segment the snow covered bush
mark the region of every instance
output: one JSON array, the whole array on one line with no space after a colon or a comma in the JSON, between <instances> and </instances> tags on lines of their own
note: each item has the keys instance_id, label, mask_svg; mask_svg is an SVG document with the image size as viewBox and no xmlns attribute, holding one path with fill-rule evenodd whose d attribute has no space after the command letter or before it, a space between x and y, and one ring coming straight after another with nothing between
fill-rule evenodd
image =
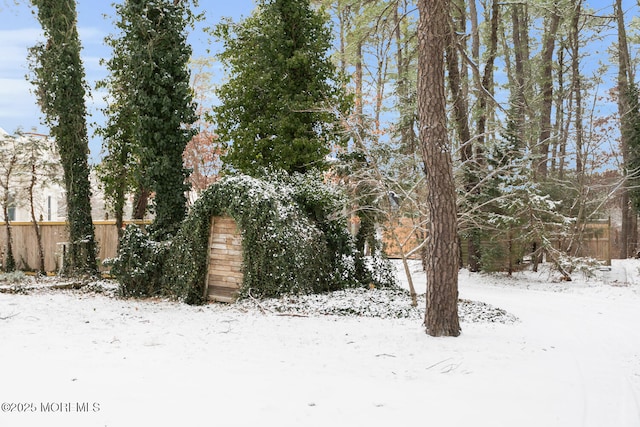
<instances>
[{"instance_id":1,"label":"snow covered bush","mask_svg":"<svg viewBox=\"0 0 640 427\"><path fill-rule=\"evenodd\" d=\"M10 272L0 273L0 283L14 284L19 283L25 280L26 276L24 272L22 271L14 271Z\"/></svg>"},{"instance_id":2,"label":"snow covered bush","mask_svg":"<svg viewBox=\"0 0 640 427\"><path fill-rule=\"evenodd\" d=\"M163 292L159 285L161 281L164 262L169 246L169 242L158 242L154 241L136 225L129 225L125 230L121 239L118 257L104 262L111 267L110 273L120 282L119 293L127 298L131 296L138 297L159 295Z\"/></svg>"},{"instance_id":3,"label":"snow covered bush","mask_svg":"<svg viewBox=\"0 0 640 427\"><path fill-rule=\"evenodd\" d=\"M596 271L603 266L603 262L597 260L597 259L589 257L573 257L566 255L558 257L562 269L570 273L577 272L581 273L586 278L592 278L596 276Z\"/></svg>"}]
</instances>

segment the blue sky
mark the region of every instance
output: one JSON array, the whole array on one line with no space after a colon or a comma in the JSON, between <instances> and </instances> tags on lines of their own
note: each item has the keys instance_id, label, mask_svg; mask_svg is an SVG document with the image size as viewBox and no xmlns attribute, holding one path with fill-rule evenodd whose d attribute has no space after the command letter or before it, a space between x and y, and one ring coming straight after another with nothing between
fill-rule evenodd
<instances>
[{"instance_id":1,"label":"blue sky","mask_svg":"<svg viewBox=\"0 0 640 427\"><path fill-rule=\"evenodd\" d=\"M12 0L0 0L0 44L3 54L0 63L0 127L11 134L20 128L26 131L36 130L41 133L48 133L48 129L40 124L42 115L31 92L31 84L24 78L28 72L27 49L43 39L38 21L32 13L28 0L18 0L18 5ZM83 49L82 54L88 84L94 89L95 81L105 77L106 71L99 63L101 58L109 58L111 51L103 42L105 36L115 31L112 24L114 12L111 0L77 0L78 26ZM204 56L209 45L209 36L202 31L202 27L210 26L220 21L220 17L231 17L236 21L249 15L254 7L254 0L200 0L199 10L205 12L205 21L198 24L198 28L190 34L189 40L192 45L195 57ZM90 116L87 121L102 123L103 119L98 112L104 105L104 93L98 93L92 90L92 98L86 99ZM93 131L89 128L91 156L94 162L99 159L101 141L92 136Z\"/></svg>"},{"instance_id":2,"label":"blue sky","mask_svg":"<svg viewBox=\"0 0 640 427\"><path fill-rule=\"evenodd\" d=\"M31 92L31 84L24 78L28 72L27 49L41 39L40 26L32 12L28 0L0 0L0 44L2 54L0 62L0 127L11 133L20 128L26 131L33 129L41 133L48 133L48 129L40 124L41 113ZM114 11L111 0L77 0L80 36L83 47L83 61L88 83L93 88L96 81L106 76L106 70L99 65L100 59L110 56L110 49L103 44L104 37L114 31L112 24ZM224 16L238 20L249 15L254 7L254 0L200 0L200 10L205 12L206 19L189 35L195 57L206 55L206 50L209 46L209 36L202 31L202 27L214 25ZM597 52L592 52L591 60L583 62L583 71L587 76L597 72L598 60L610 61L605 50L615 38L613 28L605 28L605 38L590 47ZM99 111L104 105L105 94L92 90L91 97L86 100L89 113L88 123L103 124L103 118ZM613 0L587 0L588 4L599 14L610 14ZM93 130L89 128L92 162L99 160L101 141L93 136ZM603 86L599 92L601 96L616 78L615 63L603 76ZM628 22L638 14L638 7L635 0L623 0ZM222 78L220 72L216 78ZM608 109L615 108L612 104Z\"/></svg>"}]
</instances>

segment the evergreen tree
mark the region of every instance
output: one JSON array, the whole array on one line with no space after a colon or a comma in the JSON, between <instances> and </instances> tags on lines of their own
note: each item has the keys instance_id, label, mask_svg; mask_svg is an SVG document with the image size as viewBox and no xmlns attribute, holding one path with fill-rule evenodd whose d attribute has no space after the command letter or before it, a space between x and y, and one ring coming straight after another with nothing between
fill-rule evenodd
<instances>
[{"instance_id":1,"label":"evergreen tree","mask_svg":"<svg viewBox=\"0 0 640 427\"><path fill-rule=\"evenodd\" d=\"M485 152L486 169L480 171L481 191L466 198L467 209L474 212L474 223L478 231L478 237L483 244L479 246L479 266L485 271L506 271L511 275L525 259L530 259L535 269L538 261L544 252L548 260L552 261L565 280L569 280L572 267L558 248L564 244L570 234L571 225L575 223L575 219L561 212L562 202L554 199L545 187L534 179L536 173L535 162L539 157L528 149L518 130L517 111L512 109L508 112L506 126L501 137L491 141Z\"/></svg>"},{"instance_id":2,"label":"evergreen tree","mask_svg":"<svg viewBox=\"0 0 640 427\"><path fill-rule=\"evenodd\" d=\"M186 40L186 28L195 18L190 10L188 1L146 0L128 0L123 4L116 7L121 19L116 25L122 32L119 38L112 38L108 41L114 49L114 56L107 64L111 72L110 78L105 84L110 87L114 104L109 107L111 115L104 131L109 152L104 165L103 176L118 177L107 181L107 187L116 203L116 208L120 209L127 179L133 178L134 183L155 193L154 203L155 219L151 229L156 239L162 239L174 232L184 217L186 210L187 171L183 166L182 156L185 146L195 132L187 127L196 120L192 92L189 86L190 75L187 65L192 51Z\"/></svg>"},{"instance_id":3,"label":"evergreen tree","mask_svg":"<svg viewBox=\"0 0 640 427\"><path fill-rule=\"evenodd\" d=\"M84 70L80 58L81 45L78 37L75 0L32 0L32 4L38 8L37 15L43 29L47 41L32 48L31 53L33 61L32 68L38 101L58 147L63 168L68 212L69 233L71 244L65 260L65 271L70 274L88 273L97 275L95 235L91 216L89 171L88 160L88 140L86 118Z\"/></svg>"},{"instance_id":4,"label":"evergreen tree","mask_svg":"<svg viewBox=\"0 0 640 427\"><path fill-rule=\"evenodd\" d=\"M340 137L333 125L337 118L330 112L330 108L347 109L336 69L327 56L331 43L326 14L311 8L308 0L260 0L254 14L238 24L226 22L217 26L214 33L224 44L224 50L219 56L230 73L229 80L217 90L222 105L214 109L214 118L221 141L230 148L224 160L231 168L249 174L256 174L266 167L272 167L290 172L304 172L313 168L321 168L332 143L340 142Z\"/></svg>"}]
</instances>

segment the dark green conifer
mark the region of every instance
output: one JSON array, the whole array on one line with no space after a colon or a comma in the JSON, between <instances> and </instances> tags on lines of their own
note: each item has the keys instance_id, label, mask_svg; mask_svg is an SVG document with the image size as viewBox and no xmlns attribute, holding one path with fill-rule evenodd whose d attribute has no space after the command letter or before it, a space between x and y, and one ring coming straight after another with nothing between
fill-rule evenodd
<instances>
[{"instance_id":1,"label":"dark green conifer","mask_svg":"<svg viewBox=\"0 0 640 427\"><path fill-rule=\"evenodd\" d=\"M232 169L252 175L258 174L265 168L281 169L290 172L303 172L324 166L324 160L330 149L331 144L341 142L336 127L336 116L331 109L344 111L346 103L335 66L330 60L331 37L326 14L311 8L308 0L260 0L256 9L250 17L239 23L226 22L217 26L214 32L224 43L224 51L219 55L229 74L229 80L218 89L221 104L214 112L214 118L221 141L229 146L225 161Z\"/></svg>"}]
</instances>

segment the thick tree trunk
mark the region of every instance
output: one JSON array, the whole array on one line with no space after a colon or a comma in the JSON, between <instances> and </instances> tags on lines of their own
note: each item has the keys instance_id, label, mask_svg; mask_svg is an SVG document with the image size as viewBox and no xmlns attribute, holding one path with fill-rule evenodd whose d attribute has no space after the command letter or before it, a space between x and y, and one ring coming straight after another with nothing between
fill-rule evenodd
<instances>
[{"instance_id":1,"label":"thick tree trunk","mask_svg":"<svg viewBox=\"0 0 640 427\"><path fill-rule=\"evenodd\" d=\"M422 153L428 189L428 205L430 216L428 243L426 313L425 317L426 333L432 336L459 336L460 330L457 308L458 296L458 247L456 195L453 174L451 148L447 135L444 54L449 31L449 0L418 0L420 16L418 31L419 44L418 107Z\"/></svg>"}]
</instances>

